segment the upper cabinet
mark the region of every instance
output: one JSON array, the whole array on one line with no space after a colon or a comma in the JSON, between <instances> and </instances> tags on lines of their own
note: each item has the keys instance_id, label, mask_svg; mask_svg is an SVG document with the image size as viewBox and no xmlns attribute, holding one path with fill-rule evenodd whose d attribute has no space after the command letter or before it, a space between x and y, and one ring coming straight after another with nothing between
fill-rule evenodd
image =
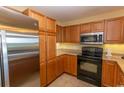
<instances>
[{"instance_id":1,"label":"upper cabinet","mask_svg":"<svg viewBox=\"0 0 124 93\"><path fill-rule=\"evenodd\" d=\"M46 19L47 27L47 31L51 33L56 33L56 21L53 19L47 17Z\"/></svg>"},{"instance_id":2,"label":"upper cabinet","mask_svg":"<svg viewBox=\"0 0 124 93\"><path fill-rule=\"evenodd\" d=\"M79 43L80 41L80 25L74 25L72 26L68 26L64 27L63 32L63 42L68 43Z\"/></svg>"},{"instance_id":3,"label":"upper cabinet","mask_svg":"<svg viewBox=\"0 0 124 93\"><path fill-rule=\"evenodd\" d=\"M79 43L80 41L80 25L74 25L70 27L70 39L71 43Z\"/></svg>"},{"instance_id":4,"label":"upper cabinet","mask_svg":"<svg viewBox=\"0 0 124 93\"><path fill-rule=\"evenodd\" d=\"M70 34L71 34L70 30L70 26L66 26L65 28L64 26L63 35L63 41L66 43L71 43L70 38Z\"/></svg>"},{"instance_id":5,"label":"upper cabinet","mask_svg":"<svg viewBox=\"0 0 124 93\"><path fill-rule=\"evenodd\" d=\"M63 27L58 25L56 27L56 35L57 33L56 38L57 42L60 42L58 43L63 42Z\"/></svg>"},{"instance_id":6,"label":"upper cabinet","mask_svg":"<svg viewBox=\"0 0 124 93\"><path fill-rule=\"evenodd\" d=\"M82 24L81 27L81 33L90 33L91 31L91 23L85 23L87 24Z\"/></svg>"},{"instance_id":7,"label":"upper cabinet","mask_svg":"<svg viewBox=\"0 0 124 93\"><path fill-rule=\"evenodd\" d=\"M46 31L46 17L42 14L38 12L34 11L30 9L28 9L23 12L23 13L35 19L39 22L39 30L44 31Z\"/></svg>"},{"instance_id":8,"label":"upper cabinet","mask_svg":"<svg viewBox=\"0 0 124 93\"><path fill-rule=\"evenodd\" d=\"M122 43L124 41L123 38L124 37L123 32L123 18L121 17L119 18L115 18L106 20L105 23L105 28L104 39L105 43Z\"/></svg>"},{"instance_id":9,"label":"upper cabinet","mask_svg":"<svg viewBox=\"0 0 124 93\"><path fill-rule=\"evenodd\" d=\"M91 25L91 32L104 32L104 20L102 21L92 22Z\"/></svg>"}]
</instances>

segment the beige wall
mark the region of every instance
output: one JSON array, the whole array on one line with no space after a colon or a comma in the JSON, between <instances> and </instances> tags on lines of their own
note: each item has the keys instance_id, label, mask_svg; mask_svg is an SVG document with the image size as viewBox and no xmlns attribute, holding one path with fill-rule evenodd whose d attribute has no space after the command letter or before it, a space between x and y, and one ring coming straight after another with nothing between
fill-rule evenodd
<instances>
[{"instance_id":1,"label":"beige wall","mask_svg":"<svg viewBox=\"0 0 124 93\"><path fill-rule=\"evenodd\" d=\"M70 25L78 24L90 22L92 21L96 21L105 19L117 17L124 16L124 9L120 9L122 10L118 10L105 13L96 15L95 16L91 16L80 19L70 21L66 22L61 22L61 25L65 26ZM82 14L82 16L83 16L83 15Z\"/></svg>"},{"instance_id":2,"label":"beige wall","mask_svg":"<svg viewBox=\"0 0 124 93\"><path fill-rule=\"evenodd\" d=\"M105 45L100 46L102 45L97 46L99 45L94 45L95 47L102 47L105 53L106 52L108 48L112 53L120 54L124 54L124 44L103 44ZM67 49L80 50L82 49L82 46L88 46L86 45L75 44L69 43L57 43L57 49ZM93 46L93 45L92 45L92 46Z\"/></svg>"}]
</instances>

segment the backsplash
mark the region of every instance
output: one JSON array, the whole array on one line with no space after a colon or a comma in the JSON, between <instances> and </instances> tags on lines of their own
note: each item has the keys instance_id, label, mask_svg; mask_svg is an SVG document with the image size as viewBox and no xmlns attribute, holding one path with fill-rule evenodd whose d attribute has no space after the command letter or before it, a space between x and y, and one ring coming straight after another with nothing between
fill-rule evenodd
<instances>
[{"instance_id":1,"label":"backsplash","mask_svg":"<svg viewBox=\"0 0 124 93\"><path fill-rule=\"evenodd\" d=\"M78 44L68 43L57 43L57 49L68 49L81 50L82 46L83 45Z\"/></svg>"},{"instance_id":2,"label":"backsplash","mask_svg":"<svg viewBox=\"0 0 124 93\"><path fill-rule=\"evenodd\" d=\"M112 54L114 53L114 54L124 54L124 44L104 44L104 45L89 45L89 46L95 46L96 47L97 46L97 47L103 47L104 50L103 50L103 52L106 52L109 49L112 52ZM73 44L73 43L57 43L57 49L73 49L73 50L81 50L83 46L86 46L87 45ZM88 45L87 46L88 46Z\"/></svg>"},{"instance_id":3,"label":"backsplash","mask_svg":"<svg viewBox=\"0 0 124 93\"><path fill-rule=\"evenodd\" d=\"M124 44L105 44L104 47L104 51L106 51L106 49L111 49L109 50L113 53L120 54L124 54Z\"/></svg>"}]
</instances>

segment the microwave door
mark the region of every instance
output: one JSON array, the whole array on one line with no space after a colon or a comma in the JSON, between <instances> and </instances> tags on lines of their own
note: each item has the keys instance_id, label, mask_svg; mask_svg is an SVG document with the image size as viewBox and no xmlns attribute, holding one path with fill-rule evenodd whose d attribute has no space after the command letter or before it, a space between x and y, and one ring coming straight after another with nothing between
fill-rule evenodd
<instances>
[{"instance_id":1,"label":"microwave door","mask_svg":"<svg viewBox=\"0 0 124 93\"><path fill-rule=\"evenodd\" d=\"M97 42L97 35L84 35L86 36L81 36L81 42Z\"/></svg>"}]
</instances>

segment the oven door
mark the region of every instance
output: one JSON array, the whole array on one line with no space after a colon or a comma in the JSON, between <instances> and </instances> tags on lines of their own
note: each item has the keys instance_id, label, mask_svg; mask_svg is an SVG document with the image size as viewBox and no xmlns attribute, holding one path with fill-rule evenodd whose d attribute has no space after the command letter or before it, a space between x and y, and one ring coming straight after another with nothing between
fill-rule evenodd
<instances>
[{"instance_id":1,"label":"oven door","mask_svg":"<svg viewBox=\"0 0 124 93\"><path fill-rule=\"evenodd\" d=\"M82 76L91 78L96 80L100 80L101 78L101 72L102 66L102 62L100 62L100 60L89 59L89 58L78 57L78 65L77 70L78 68L77 72L78 70L78 75L82 75Z\"/></svg>"}]
</instances>

